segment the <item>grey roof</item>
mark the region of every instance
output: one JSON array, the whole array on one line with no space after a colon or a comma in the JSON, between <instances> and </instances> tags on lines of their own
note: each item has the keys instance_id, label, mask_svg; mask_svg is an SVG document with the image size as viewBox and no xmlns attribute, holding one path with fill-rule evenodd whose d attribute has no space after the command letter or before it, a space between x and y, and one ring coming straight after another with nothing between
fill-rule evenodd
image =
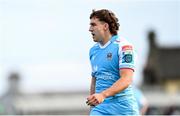
<instances>
[{"instance_id":1,"label":"grey roof","mask_svg":"<svg viewBox=\"0 0 180 116\"><path fill-rule=\"evenodd\" d=\"M180 78L180 47L175 47L177 48L158 48L157 51L157 61L156 61L158 69L159 73L158 71L160 77L166 78L171 77L171 79Z\"/></svg>"},{"instance_id":2,"label":"grey roof","mask_svg":"<svg viewBox=\"0 0 180 116\"><path fill-rule=\"evenodd\" d=\"M169 79L175 79L180 78L180 46L176 46L168 47L166 45L166 47L158 45L156 41L156 35L154 31L150 31L148 34L149 48L149 53L148 57L147 64L144 70L145 78L150 78L147 76L149 76L153 78L159 78L156 80ZM152 77L153 75L155 77ZM149 73L146 73L147 72Z\"/></svg>"}]
</instances>

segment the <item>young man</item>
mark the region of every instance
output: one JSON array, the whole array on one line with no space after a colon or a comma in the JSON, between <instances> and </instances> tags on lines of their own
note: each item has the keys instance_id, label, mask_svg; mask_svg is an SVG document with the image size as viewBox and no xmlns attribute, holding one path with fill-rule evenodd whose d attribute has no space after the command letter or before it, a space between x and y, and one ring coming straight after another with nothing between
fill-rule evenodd
<instances>
[{"instance_id":1,"label":"young man","mask_svg":"<svg viewBox=\"0 0 180 116\"><path fill-rule=\"evenodd\" d=\"M87 99L87 104L91 106L90 116L91 115L139 115L137 104L133 94L131 85L134 69L134 50L131 44L125 39L121 37L118 37L117 31L119 30L119 25L118 20L113 12L105 9L93 11L90 17L90 26L89 31L91 32L94 42L98 42L90 49L90 58L92 69L92 76L90 94Z\"/></svg>"}]
</instances>

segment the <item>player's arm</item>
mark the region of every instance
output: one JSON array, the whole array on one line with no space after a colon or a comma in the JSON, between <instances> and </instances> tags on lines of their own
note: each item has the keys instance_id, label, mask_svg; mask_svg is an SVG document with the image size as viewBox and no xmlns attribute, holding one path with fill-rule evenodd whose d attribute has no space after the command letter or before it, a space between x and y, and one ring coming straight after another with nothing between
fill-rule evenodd
<instances>
[{"instance_id":1,"label":"player's arm","mask_svg":"<svg viewBox=\"0 0 180 116\"><path fill-rule=\"evenodd\" d=\"M96 78L92 77L91 79L90 90L90 94L87 99L86 103L88 104L86 105L94 106L94 102L93 104L94 101L90 99L89 98L89 97L94 95L95 93L95 88Z\"/></svg>"},{"instance_id":2,"label":"player's arm","mask_svg":"<svg viewBox=\"0 0 180 116\"><path fill-rule=\"evenodd\" d=\"M115 95L116 94L124 90L125 89L132 83L133 71L132 69L121 69L120 72L120 76L121 78L114 83L111 87L105 90L101 93L104 97L104 98Z\"/></svg>"},{"instance_id":3,"label":"player's arm","mask_svg":"<svg viewBox=\"0 0 180 116\"><path fill-rule=\"evenodd\" d=\"M132 82L133 70L129 69L122 69L121 68L120 73L121 78L118 80L109 88L100 93L96 93L91 95L86 99L88 100L87 104L92 106L93 105L97 105L103 102L106 97L112 96L122 91L128 87L131 83Z\"/></svg>"},{"instance_id":4,"label":"player's arm","mask_svg":"<svg viewBox=\"0 0 180 116\"><path fill-rule=\"evenodd\" d=\"M95 88L96 78L92 77L91 81L90 90L90 95L94 94L95 92Z\"/></svg>"},{"instance_id":5,"label":"player's arm","mask_svg":"<svg viewBox=\"0 0 180 116\"><path fill-rule=\"evenodd\" d=\"M119 66L120 70L119 73L120 77L119 80L118 80L109 88L105 90L101 93L105 98L111 96L112 96L122 91L128 87L132 82L133 78L132 78L133 76L135 64L135 54L133 48L133 46L129 44L124 43L122 46L119 46Z\"/></svg>"}]
</instances>

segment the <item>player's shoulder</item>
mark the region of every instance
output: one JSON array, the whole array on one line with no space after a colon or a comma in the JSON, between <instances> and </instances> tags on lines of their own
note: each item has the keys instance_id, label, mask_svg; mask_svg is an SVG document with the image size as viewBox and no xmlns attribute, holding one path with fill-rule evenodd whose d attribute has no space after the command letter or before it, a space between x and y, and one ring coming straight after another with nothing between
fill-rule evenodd
<instances>
[{"instance_id":1,"label":"player's shoulder","mask_svg":"<svg viewBox=\"0 0 180 116\"><path fill-rule=\"evenodd\" d=\"M97 43L93 45L90 49L90 50L95 49L99 47L99 44Z\"/></svg>"},{"instance_id":2,"label":"player's shoulder","mask_svg":"<svg viewBox=\"0 0 180 116\"><path fill-rule=\"evenodd\" d=\"M130 43L128 39L122 36L119 36L114 42L114 43L119 45L119 47L128 46L132 46L133 48L133 44L131 42Z\"/></svg>"},{"instance_id":3,"label":"player's shoulder","mask_svg":"<svg viewBox=\"0 0 180 116\"><path fill-rule=\"evenodd\" d=\"M98 43L94 44L90 49L90 54L93 50L94 52L97 48L98 49L99 46Z\"/></svg>"}]
</instances>

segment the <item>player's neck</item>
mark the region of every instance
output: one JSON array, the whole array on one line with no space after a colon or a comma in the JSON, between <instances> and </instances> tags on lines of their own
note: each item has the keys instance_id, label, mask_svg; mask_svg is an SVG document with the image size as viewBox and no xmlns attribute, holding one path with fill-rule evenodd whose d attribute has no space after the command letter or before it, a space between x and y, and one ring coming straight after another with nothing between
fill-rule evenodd
<instances>
[{"instance_id":1,"label":"player's neck","mask_svg":"<svg viewBox=\"0 0 180 116\"><path fill-rule=\"evenodd\" d=\"M100 43L103 47L111 38L113 36L110 34L106 34L103 39Z\"/></svg>"}]
</instances>

